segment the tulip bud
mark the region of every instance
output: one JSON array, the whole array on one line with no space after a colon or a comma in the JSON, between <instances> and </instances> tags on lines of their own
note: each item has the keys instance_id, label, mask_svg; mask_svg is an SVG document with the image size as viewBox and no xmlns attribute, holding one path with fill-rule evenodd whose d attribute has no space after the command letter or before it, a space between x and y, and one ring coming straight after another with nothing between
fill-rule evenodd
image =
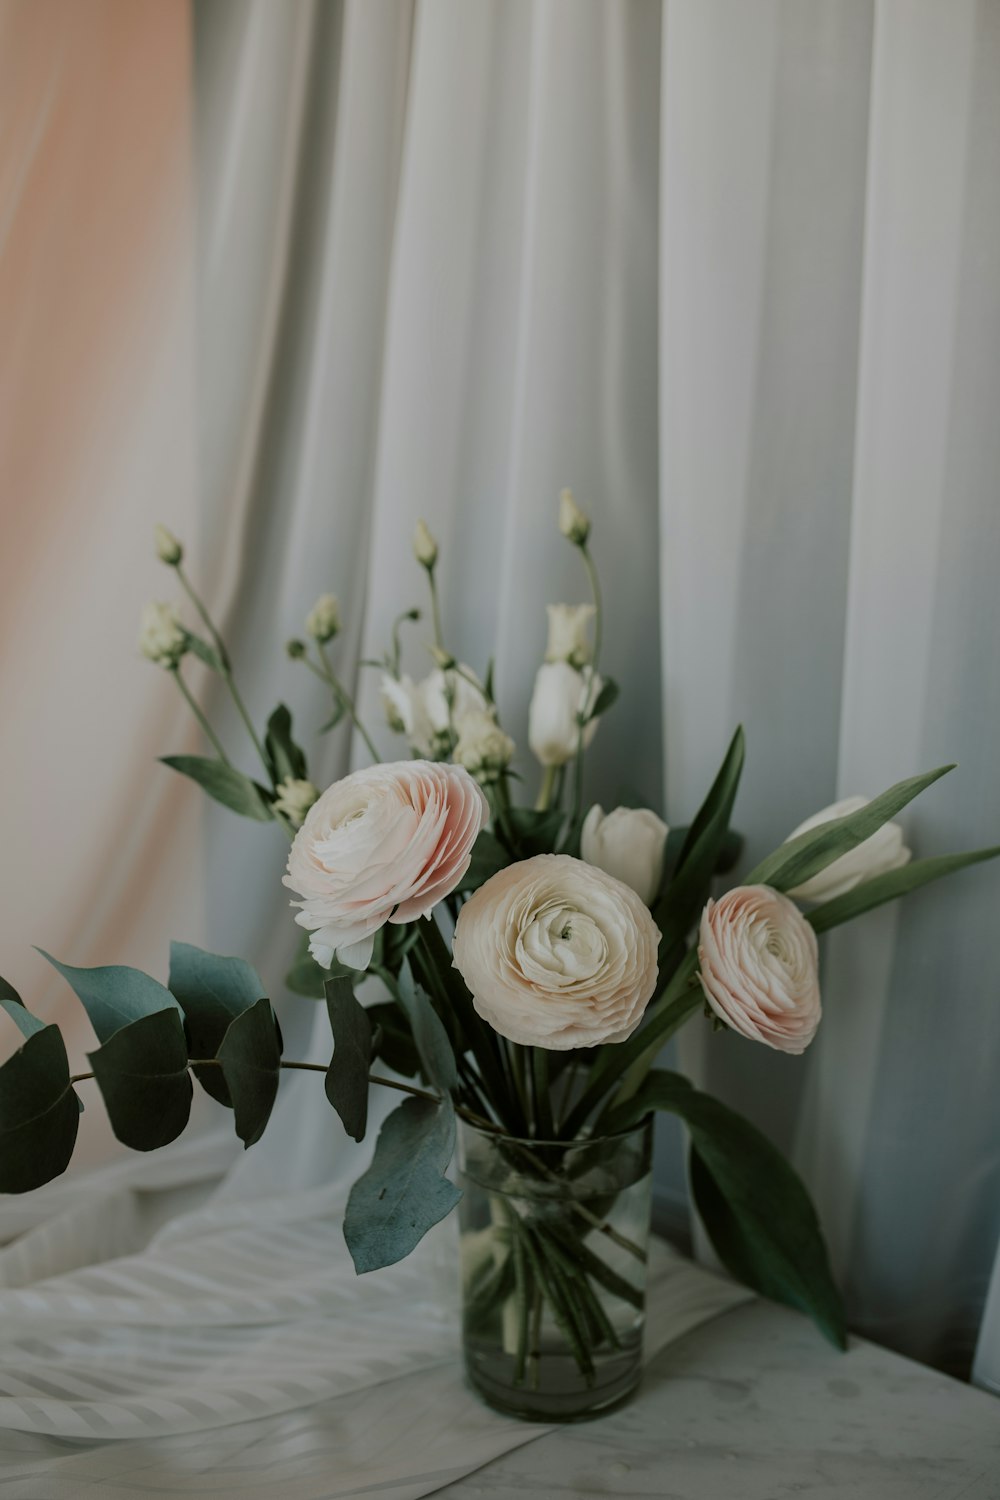
<instances>
[{"instance_id":1,"label":"tulip bud","mask_svg":"<svg viewBox=\"0 0 1000 1500\"><path fill-rule=\"evenodd\" d=\"M529 710L529 744L536 758L545 766L563 766L577 754L581 730L580 718L589 716L602 686L601 679L589 668L583 673L564 661L543 664L537 674ZM584 749L588 746L596 732L598 719L590 719L582 730Z\"/></svg>"},{"instance_id":2,"label":"tulip bud","mask_svg":"<svg viewBox=\"0 0 1000 1500\"><path fill-rule=\"evenodd\" d=\"M576 503L571 490L567 488L562 491L559 498L559 527L561 534L574 544L582 547L588 539L591 523Z\"/></svg>"},{"instance_id":3,"label":"tulip bud","mask_svg":"<svg viewBox=\"0 0 1000 1500\"><path fill-rule=\"evenodd\" d=\"M413 550L416 560L429 571L433 570L438 557L438 545L426 524L421 518L417 523L413 538Z\"/></svg>"},{"instance_id":4,"label":"tulip bud","mask_svg":"<svg viewBox=\"0 0 1000 1500\"><path fill-rule=\"evenodd\" d=\"M157 602L150 602L142 610L138 643L140 652L148 659L169 670L175 670L188 648L188 636L181 623L176 609L173 605Z\"/></svg>"},{"instance_id":5,"label":"tulip bud","mask_svg":"<svg viewBox=\"0 0 1000 1500\"><path fill-rule=\"evenodd\" d=\"M183 557L183 547L179 540L162 524L156 524L154 532L156 553L159 560L168 565L177 567L181 562Z\"/></svg>"},{"instance_id":6,"label":"tulip bud","mask_svg":"<svg viewBox=\"0 0 1000 1500\"><path fill-rule=\"evenodd\" d=\"M330 640L339 632L341 623L338 601L333 594L327 593L320 596L307 616L305 623L306 633L313 639L321 644Z\"/></svg>"},{"instance_id":7,"label":"tulip bud","mask_svg":"<svg viewBox=\"0 0 1000 1500\"><path fill-rule=\"evenodd\" d=\"M602 808L595 804L588 813L581 831L581 856L587 863L596 866L633 889L647 905L651 905L659 886L665 848L669 828L652 810L618 807L605 816Z\"/></svg>"}]
</instances>

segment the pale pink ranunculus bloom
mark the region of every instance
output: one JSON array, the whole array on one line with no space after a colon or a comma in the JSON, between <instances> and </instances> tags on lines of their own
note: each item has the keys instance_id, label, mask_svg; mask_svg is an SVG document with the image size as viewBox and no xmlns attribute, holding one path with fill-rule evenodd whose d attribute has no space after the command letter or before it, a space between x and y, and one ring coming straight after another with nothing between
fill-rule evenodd
<instances>
[{"instance_id":1,"label":"pale pink ranunculus bloom","mask_svg":"<svg viewBox=\"0 0 1000 1500\"><path fill-rule=\"evenodd\" d=\"M623 1041L637 1028L656 985L659 932L644 902L626 885L597 868L567 855L544 854L509 866L490 878L461 908L453 942L454 961L472 995L475 1009L499 1034L519 1044L562 1050Z\"/></svg>"},{"instance_id":2,"label":"pale pink ranunculus bloom","mask_svg":"<svg viewBox=\"0 0 1000 1500\"><path fill-rule=\"evenodd\" d=\"M301 896L296 922L310 930L309 950L323 967L328 967L334 955L351 968L366 969L371 959L375 934L386 922L405 923L428 915L436 904L455 889L470 864L473 844L488 818L489 806L479 786L463 767L418 760L372 765L333 784L310 808L292 844L283 883Z\"/></svg>"},{"instance_id":3,"label":"pale pink ranunculus bloom","mask_svg":"<svg viewBox=\"0 0 1000 1500\"><path fill-rule=\"evenodd\" d=\"M800 1054L813 1039L821 1018L817 940L812 928L792 902L770 886L756 885L736 887L717 901L709 900L702 914L698 950L701 983L710 1007L726 1024L744 1036L787 1053Z\"/></svg>"}]
</instances>

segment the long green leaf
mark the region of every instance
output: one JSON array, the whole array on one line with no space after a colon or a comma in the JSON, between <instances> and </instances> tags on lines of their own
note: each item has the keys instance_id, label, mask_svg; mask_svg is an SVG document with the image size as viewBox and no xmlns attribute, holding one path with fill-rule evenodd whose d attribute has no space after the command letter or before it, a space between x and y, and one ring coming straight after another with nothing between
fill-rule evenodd
<instances>
[{"instance_id":1,"label":"long green leaf","mask_svg":"<svg viewBox=\"0 0 1000 1500\"><path fill-rule=\"evenodd\" d=\"M232 1020L254 1005L265 993L262 983L252 966L243 959L212 954L193 945L173 941L170 950L169 989L182 1006L187 1026L191 1057L214 1059ZM232 1107L232 1102L221 1068L196 1066L193 1071L207 1093L225 1106Z\"/></svg>"},{"instance_id":2,"label":"long green leaf","mask_svg":"<svg viewBox=\"0 0 1000 1500\"><path fill-rule=\"evenodd\" d=\"M1000 845L989 848L914 861L898 869L886 872L815 908L805 915L816 932L826 931L884 903L897 899L924 885L969 866L1000 857Z\"/></svg>"},{"instance_id":3,"label":"long green leaf","mask_svg":"<svg viewBox=\"0 0 1000 1500\"><path fill-rule=\"evenodd\" d=\"M305 779L307 772L307 764L305 754L293 738L291 713L285 704L279 704L269 717L265 737L265 747L274 777L277 782L287 779Z\"/></svg>"},{"instance_id":4,"label":"long green leaf","mask_svg":"<svg viewBox=\"0 0 1000 1500\"><path fill-rule=\"evenodd\" d=\"M334 1044L333 1056L325 1077L325 1092L330 1103L337 1112L348 1135L360 1142L366 1131L369 1091L369 1072L372 1049L372 1027L367 1012L355 996L352 981L339 976L326 981L326 1000Z\"/></svg>"},{"instance_id":5,"label":"long green leaf","mask_svg":"<svg viewBox=\"0 0 1000 1500\"><path fill-rule=\"evenodd\" d=\"M744 879L744 885L767 884L780 891L787 891L802 884L845 853L861 844L925 789L952 769L954 765L945 765L934 770L899 782L855 812L829 821L786 842L757 865Z\"/></svg>"},{"instance_id":6,"label":"long green leaf","mask_svg":"<svg viewBox=\"0 0 1000 1500\"><path fill-rule=\"evenodd\" d=\"M452 1094L458 1086L458 1073L455 1055L445 1027L424 990L415 985L408 962L404 962L399 971L398 986L400 1000L407 1014L426 1077L442 1094Z\"/></svg>"},{"instance_id":7,"label":"long green leaf","mask_svg":"<svg viewBox=\"0 0 1000 1500\"><path fill-rule=\"evenodd\" d=\"M449 1099L439 1105L422 1098L408 1098L388 1116L380 1131L372 1164L351 1189L344 1220L344 1235L358 1274L395 1264L410 1253L425 1233L452 1210L462 1192L443 1175L451 1160L455 1139L455 1116Z\"/></svg>"},{"instance_id":8,"label":"long green leaf","mask_svg":"<svg viewBox=\"0 0 1000 1500\"><path fill-rule=\"evenodd\" d=\"M220 761L192 755L161 756L162 763L193 780L212 798L236 813L258 821L272 821L273 814L267 792L249 777Z\"/></svg>"},{"instance_id":9,"label":"long green leaf","mask_svg":"<svg viewBox=\"0 0 1000 1500\"><path fill-rule=\"evenodd\" d=\"M280 1042L276 1020L269 999L260 999L232 1021L218 1049L218 1057L233 1105L235 1130L247 1149L260 1139L270 1116L277 1094L280 1069Z\"/></svg>"},{"instance_id":10,"label":"long green leaf","mask_svg":"<svg viewBox=\"0 0 1000 1500\"><path fill-rule=\"evenodd\" d=\"M706 901L725 844L745 757L744 731L738 727L719 772L689 831L672 879L663 897L655 905L653 915L661 930L661 952L666 953L685 940Z\"/></svg>"},{"instance_id":11,"label":"long green leaf","mask_svg":"<svg viewBox=\"0 0 1000 1500\"><path fill-rule=\"evenodd\" d=\"M84 1006L99 1041L104 1044L121 1028L147 1016L166 1010L181 1014L181 1007L172 993L157 981L139 970L125 966L102 966L90 968L79 968L61 963L39 948L40 953L69 983Z\"/></svg>"},{"instance_id":12,"label":"long green leaf","mask_svg":"<svg viewBox=\"0 0 1000 1500\"><path fill-rule=\"evenodd\" d=\"M190 1116L193 1088L188 1068L188 1053L180 1014L175 1008L150 1013L116 1030L101 1047L88 1056L116 1138L131 1149L145 1151L157 1149L174 1140L184 1130Z\"/></svg>"},{"instance_id":13,"label":"long green leaf","mask_svg":"<svg viewBox=\"0 0 1000 1500\"><path fill-rule=\"evenodd\" d=\"M0 1193L24 1193L40 1187L62 1173L70 1163L77 1136L81 1104L72 1087L65 1044L58 1028L50 1024L26 1033L23 1019L13 1016L26 1036L25 1044L0 1067ZM5 986L6 1000L14 992Z\"/></svg>"}]
</instances>

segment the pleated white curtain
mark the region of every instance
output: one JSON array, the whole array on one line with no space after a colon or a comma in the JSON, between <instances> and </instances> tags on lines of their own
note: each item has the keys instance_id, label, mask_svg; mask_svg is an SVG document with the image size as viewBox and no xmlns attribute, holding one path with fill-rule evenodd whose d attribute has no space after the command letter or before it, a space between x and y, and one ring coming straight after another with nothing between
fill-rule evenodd
<instances>
[{"instance_id":1,"label":"pleated white curtain","mask_svg":"<svg viewBox=\"0 0 1000 1500\"><path fill-rule=\"evenodd\" d=\"M544 644L544 603L584 596L573 555L554 531L555 494L568 483L591 514L608 609L606 666L625 691L595 742L588 789L606 803L638 792L682 823L694 812L738 721L748 729L748 767L737 810L748 864L817 807L949 759L962 763L906 820L919 853L997 841L998 611L1000 427L1000 7L988 0L818 0L807 6L775 0L475 0L193 0L191 124L197 212L188 239L194 397L176 431L197 438L199 478L159 514L186 534L194 570L225 620L247 696L258 719L283 696L307 731L322 719L311 683L281 653L315 595L331 587L343 603L340 667L383 649L392 616L421 597L408 539L419 514L441 538L445 634L477 668L495 651L504 720L524 746L527 689ZM825 953L825 1021L801 1062L689 1027L680 1060L792 1152L816 1195L856 1328L908 1353L1000 1385L1000 1157L998 984L992 954L1000 878L988 866L832 938ZM212 809L201 824L159 829L160 846L204 891L201 933L163 931L250 956L276 975L295 942L280 886L281 841ZM687 1216L680 1142L665 1132L660 1212L676 1228ZM352 746L339 730L317 764L330 779L351 765ZM106 926L100 953L82 928L71 961L114 961ZM119 523L119 557L145 557L147 533ZM301 1002L288 1006L286 1034L306 1038L312 1018ZM149 867L148 839L127 868L133 882ZM150 772L151 800L162 806L168 773ZM378 721L373 683L363 679L361 705Z\"/></svg>"}]
</instances>

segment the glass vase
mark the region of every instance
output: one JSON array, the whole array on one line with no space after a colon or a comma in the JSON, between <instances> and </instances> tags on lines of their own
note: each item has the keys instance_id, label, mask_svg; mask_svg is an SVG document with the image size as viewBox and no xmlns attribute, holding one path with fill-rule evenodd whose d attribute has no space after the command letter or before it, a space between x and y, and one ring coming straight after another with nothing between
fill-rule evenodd
<instances>
[{"instance_id":1,"label":"glass vase","mask_svg":"<svg viewBox=\"0 0 1000 1500\"><path fill-rule=\"evenodd\" d=\"M652 1124L649 1120L632 1130L611 1136L566 1142L522 1140L459 1123L460 1216L464 1358L472 1388L490 1405L520 1418L550 1422L584 1419L620 1403L635 1390L640 1378L651 1199Z\"/></svg>"}]
</instances>

